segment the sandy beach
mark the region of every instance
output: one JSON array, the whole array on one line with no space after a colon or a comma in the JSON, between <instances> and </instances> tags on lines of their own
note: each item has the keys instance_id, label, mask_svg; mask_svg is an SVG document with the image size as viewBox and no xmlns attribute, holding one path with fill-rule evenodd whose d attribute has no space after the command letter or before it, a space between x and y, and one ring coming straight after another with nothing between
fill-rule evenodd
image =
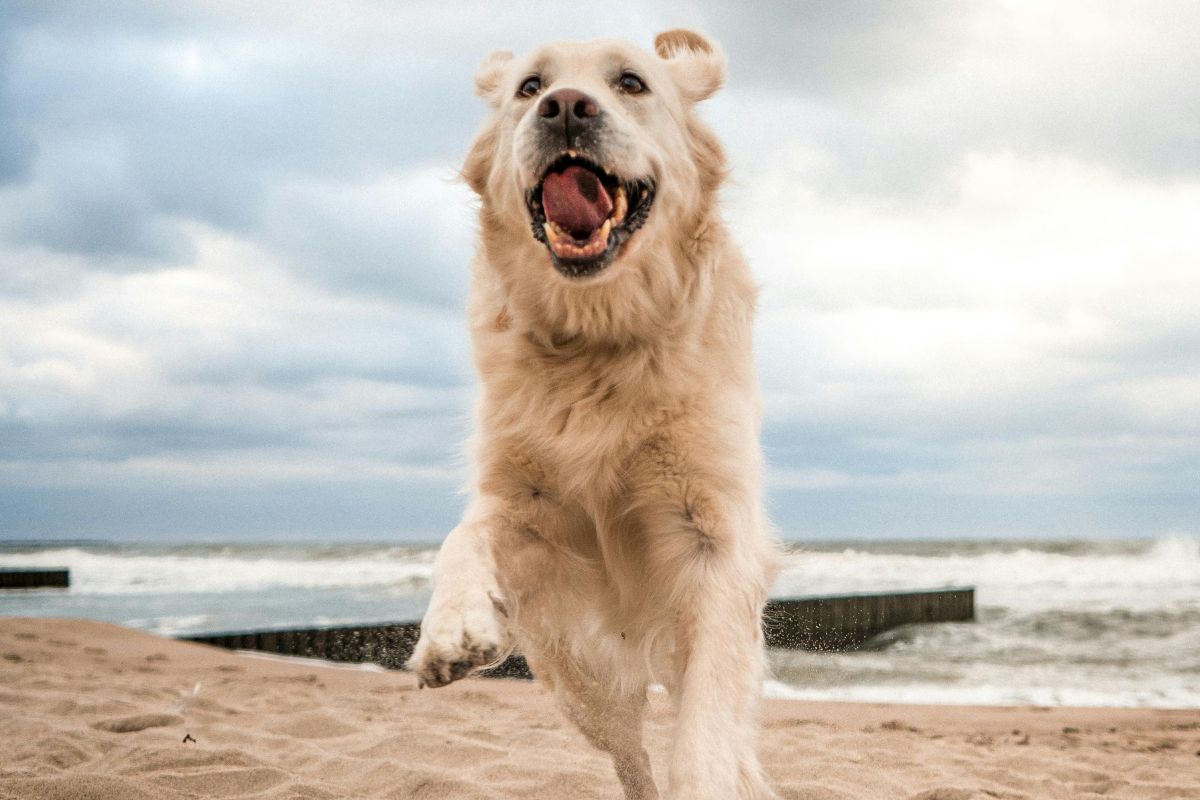
<instances>
[{"instance_id":1,"label":"sandy beach","mask_svg":"<svg viewBox=\"0 0 1200 800\"><path fill-rule=\"evenodd\" d=\"M523 798L527 800L621 797L609 764L566 724L538 684L475 678L438 691L417 691L411 675L274 660L183 643L99 622L0 618L0 797L123 800L186 798ZM822 703L768 700L763 711L763 759L782 796L791 800L1050 798L1200 798L1200 712L1193 710L989 708ZM648 727L649 747L661 783L669 713L665 699L655 695Z\"/></svg>"}]
</instances>

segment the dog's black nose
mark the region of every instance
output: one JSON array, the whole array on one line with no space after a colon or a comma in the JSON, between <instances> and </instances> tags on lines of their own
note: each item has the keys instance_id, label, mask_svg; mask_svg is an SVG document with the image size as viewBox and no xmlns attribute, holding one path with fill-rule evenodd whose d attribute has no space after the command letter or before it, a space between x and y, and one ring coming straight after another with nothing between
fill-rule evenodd
<instances>
[{"instance_id":1,"label":"dog's black nose","mask_svg":"<svg viewBox=\"0 0 1200 800\"><path fill-rule=\"evenodd\" d=\"M594 98L580 91L573 89L560 89L545 96L539 103L538 112L541 117L548 119L555 119L563 115L583 123L599 115L599 107Z\"/></svg>"},{"instance_id":2,"label":"dog's black nose","mask_svg":"<svg viewBox=\"0 0 1200 800\"><path fill-rule=\"evenodd\" d=\"M589 126L600 116L599 105L595 99L579 90L571 89L559 89L543 97L538 105L538 113L545 125L563 128L568 145L572 144L576 135Z\"/></svg>"}]
</instances>

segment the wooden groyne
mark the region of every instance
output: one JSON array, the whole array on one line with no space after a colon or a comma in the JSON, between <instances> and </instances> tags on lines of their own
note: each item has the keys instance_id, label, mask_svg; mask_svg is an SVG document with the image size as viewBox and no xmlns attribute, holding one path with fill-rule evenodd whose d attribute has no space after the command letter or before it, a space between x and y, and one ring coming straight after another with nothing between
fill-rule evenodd
<instances>
[{"instance_id":1,"label":"wooden groyne","mask_svg":"<svg viewBox=\"0 0 1200 800\"><path fill-rule=\"evenodd\" d=\"M886 630L909 624L968 621L974 618L974 588L959 588L939 590L805 597L770 600L764 612L763 625L768 648L835 651L853 649ZM376 663L388 669L400 669L410 656L419 637L420 622L199 634L180 637L185 640L231 649L252 650L295 656L319 658L335 662ZM519 654L483 674L494 677L532 677L525 660Z\"/></svg>"},{"instance_id":2,"label":"wooden groyne","mask_svg":"<svg viewBox=\"0 0 1200 800\"><path fill-rule=\"evenodd\" d=\"M0 568L0 589L69 588L69 570L65 568Z\"/></svg>"},{"instance_id":3,"label":"wooden groyne","mask_svg":"<svg viewBox=\"0 0 1200 800\"><path fill-rule=\"evenodd\" d=\"M318 658L337 662L376 663L388 669L400 669L413 650L419 637L420 622L401 623L370 625L354 625L312 628L218 633L182 636L181 639L231 649L260 651L287 655Z\"/></svg>"},{"instance_id":4,"label":"wooden groyne","mask_svg":"<svg viewBox=\"0 0 1200 800\"><path fill-rule=\"evenodd\" d=\"M762 617L767 646L772 648L835 651L854 649L887 630L910 624L968 621L974 620L974 588L950 589L791 598L769 601Z\"/></svg>"},{"instance_id":5,"label":"wooden groyne","mask_svg":"<svg viewBox=\"0 0 1200 800\"><path fill-rule=\"evenodd\" d=\"M337 626L316 628L254 631L190 635L177 637L184 640L237 650L250 650L302 657L318 658L333 662L374 663L389 669L401 669L414 650L420 634L420 622L404 622L391 624ZM532 677L523 657L517 655L483 674L493 677Z\"/></svg>"}]
</instances>

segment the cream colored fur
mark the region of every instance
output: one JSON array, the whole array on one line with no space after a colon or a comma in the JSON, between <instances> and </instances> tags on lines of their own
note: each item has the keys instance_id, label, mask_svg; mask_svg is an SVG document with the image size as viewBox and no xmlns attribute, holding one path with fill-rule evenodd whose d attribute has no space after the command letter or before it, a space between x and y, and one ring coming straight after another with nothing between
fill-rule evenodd
<instances>
[{"instance_id":1,"label":"cream colored fur","mask_svg":"<svg viewBox=\"0 0 1200 800\"><path fill-rule=\"evenodd\" d=\"M473 494L461 523L448 535L436 563L434 590L411 665L426 685L442 685L519 649L590 742L611 754L627 798L659 798L642 740L642 716L648 683L665 684L677 710L665 797L681 800L774 798L755 757L756 711L765 666L760 616L775 563L775 550L760 500L759 402L750 348L756 287L716 210L717 192L726 170L720 145L693 113L693 104L716 91L724 74L723 56L713 43L689 31L660 34L653 54L618 40L551 44L519 59L506 52L489 56L476 75L477 90L493 107L466 160L463 176L481 197L481 233L469 304L470 324L483 391L478 410ZM545 246L532 237L523 193L537 182L531 130L537 115L515 89L530 71L542 74L546 91L569 86L593 95L604 109L609 160L624 176L653 175L658 192L648 219L611 265L592 278L568 279L553 269ZM612 77L627 67L642 76L651 91L639 97L621 96Z\"/></svg>"}]
</instances>

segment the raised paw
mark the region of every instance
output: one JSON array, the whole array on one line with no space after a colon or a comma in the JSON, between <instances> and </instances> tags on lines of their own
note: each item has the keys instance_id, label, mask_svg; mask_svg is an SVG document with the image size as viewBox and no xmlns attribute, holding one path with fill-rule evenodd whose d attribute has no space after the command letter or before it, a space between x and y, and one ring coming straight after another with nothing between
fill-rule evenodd
<instances>
[{"instance_id":1,"label":"raised paw","mask_svg":"<svg viewBox=\"0 0 1200 800\"><path fill-rule=\"evenodd\" d=\"M413 654L406 666L417 674L419 687L441 687L467 676L477 669L496 663L506 656L511 646L507 630L504 606L492 593L471 592L447 600L440 598L436 604L432 603L422 622L421 635Z\"/></svg>"}]
</instances>

